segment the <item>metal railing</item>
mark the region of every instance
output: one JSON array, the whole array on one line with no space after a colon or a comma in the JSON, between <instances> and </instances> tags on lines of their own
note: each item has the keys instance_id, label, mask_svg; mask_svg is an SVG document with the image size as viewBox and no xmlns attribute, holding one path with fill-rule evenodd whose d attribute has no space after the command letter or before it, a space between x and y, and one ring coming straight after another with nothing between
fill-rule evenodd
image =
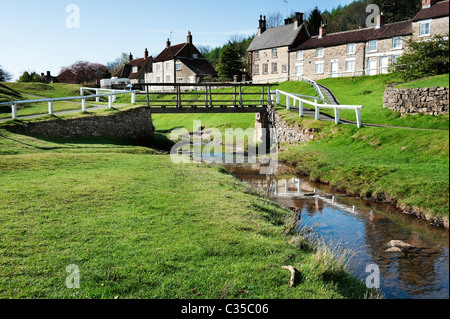
<instances>
[{"instance_id":1,"label":"metal railing","mask_svg":"<svg viewBox=\"0 0 450 319\"><path fill-rule=\"evenodd\" d=\"M0 103L0 106L9 105L11 106L12 120L18 120L17 110L17 106L21 104L40 103L44 102L48 102L48 115L54 115L53 106L54 102L68 101L75 100L81 100L81 111L86 113L86 100L92 98L108 97L108 108L113 108L113 96L125 94L132 94L132 104L135 104L135 97L138 91L139 90L134 90L130 91L113 92L109 93L84 96L58 98L41 99L33 100L13 101Z\"/></svg>"},{"instance_id":2,"label":"metal railing","mask_svg":"<svg viewBox=\"0 0 450 319\"><path fill-rule=\"evenodd\" d=\"M234 107L242 107L247 106L251 107L264 106L273 106L273 101L271 88L279 84L256 84L234 83L145 83L140 85L144 90L136 94L145 96L146 100L135 100L140 103L144 102L150 107L159 107L164 109L168 107L181 108L185 107L196 108L200 107L209 108L217 107L225 108L229 106ZM244 90L249 88L256 89L252 91ZM154 90L159 87L162 90ZM260 91L256 91L259 87Z\"/></svg>"},{"instance_id":3,"label":"metal railing","mask_svg":"<svg viewBox=\"0 0 450 319\"><path fill-rule=\"evenodd\" d=\"M335 115L334 117L336 126L340 121L339 110L355 110L356 114L356 121L358 128L361 128L362 126L361 110L363 109L363 105L337 105L319 104L317 97L314 102L309 101L298 96L294 94L289 93L279 90L275 90L276 98L276 104L280 104L280 95L286 96L286 107L288 110L291 109L291 98L294 102L295 107L298 101L299 107L299 116L303 118L304 112L304 104L312 105L315 109L315 119L320 121L320 109L323 108L330 109L334 109Z\"/></svg>"}]
</instances>

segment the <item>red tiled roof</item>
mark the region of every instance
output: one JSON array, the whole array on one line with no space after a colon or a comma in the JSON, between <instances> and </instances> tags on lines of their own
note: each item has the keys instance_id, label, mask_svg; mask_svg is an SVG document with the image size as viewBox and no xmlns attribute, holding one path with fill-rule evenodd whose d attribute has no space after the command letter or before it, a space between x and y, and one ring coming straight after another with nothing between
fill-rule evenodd
<instances>
[{"instance_id":1,"label":"red tiled roof","mask_svg":"<svg viewBox=\"0 0 450 319\"><path fill-rule=\"evenodd\" d=\"M152 57L147 57L149 58L142 58L133 60L123 66L116 72L116 76L120 78L122 78L137 79L142 78L143 73L151 73L152 71ZM133 67L137 67L136 66L138 67L138 72L134 73L131 71L133 71Z\"/></svg>"},{"instance_id":2,"label":"red tiled roof","mask_svg":"<svg viewBox=\"0 0 450 319\"><path fill-rule=\"evenodd\" d=\"M413 19L412 21L415 22L423 20L438 18L442 17L449 16L449 1L442 1L444 2L439 2L433 5L429 8L425 8L420 11L419 12Z\"/></svg>"},{"instance_id":3,"label":"red tiled roof","mask_svg":"<svg viewBox=\"0 0 450 319\"><path fill-rule=\"evenodd\" d=\"M165 61L173 59L176 55L186 44L187 43L182 43L177 45L176 45L165 48L155 59L153 62L156 63Z\"/></svg>"},{"instance_id":4,"label":"red tiled roof","mask_svg":"<svg viewBox=\"0 0 450 319\"><path fill-rule=\"evenodd\" d=\"M308 39L299 45L289 51L293 51L304 50L325 47L337 46L352 43L365 42L373 40L378 40L400 36L412 35L412 25L411 20L384 25L380 28L369 28L357 30L335 33L328 34L322 38L315 36Z\"/></svg>"}]
</instances>

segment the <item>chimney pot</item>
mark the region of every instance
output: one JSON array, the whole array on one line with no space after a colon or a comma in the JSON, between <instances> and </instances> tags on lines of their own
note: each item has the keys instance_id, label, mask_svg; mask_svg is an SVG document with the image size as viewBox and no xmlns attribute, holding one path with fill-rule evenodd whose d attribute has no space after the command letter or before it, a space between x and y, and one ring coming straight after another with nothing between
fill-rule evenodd
<instances>
[{"instance_id":1,"label":"chimney pot","mask_svg":"<svg viewBox=\"0 0 450 319\"><path fill-rule=\"evenodd\" d=\"M429 8L435 4L436 2L436 0L422 0L422 7L423 9L428 8Z\"/></svg>"},{"instance_id":2,"label":"chimney pot","mask_svg":"<svg viewBox=\"0 0 450 319\"><path fill-rule=\"evenodd\" d=\"M133 61L133 56L131 52L130 51L129 57L129 61Z\"/></svg>"},{"instance_id":3,"label":"chimney pot","mask_svg":"<svg viewBox=\"0 0 450 319\"><path fill-rule=\"evenodd\" d=\"M377 17L377 23L376 28L378 29L384 26L385 22L385 17L383 13L382 11Z\"/></svg>"},{"instance_id":4,"label":"chimney pot","mask_svg":"<svg viewBox=\"0 0 450 319\"><path fill-rule=\"evenodd\" d=\"M323 21L319 29L319 38L322 38L326 36L327 32L327 24L324 24Z\"/></svg>"},{"instance_id":5,"label":"chimney pot","mask_svg":"<svg viewBox=\"0 0 450 319\"><path fill-rule=\"evenodd\" d=\"M145 59L147 59L149 55L149 53L146 47L144 54Z\"/></svg>"},{"instance_id":6,"label":"chimney pot","mask_svg":"<svg viewBox=\"0 0 450 319\"><path fill-rule=\"evenodd\" d=\"M190 31L188 31L187 42L188 44L192 44L194 42L192 41L193 39L192 35Z\"/></svg>"},{"instance_id":7,"label":"chimney pot","mask_svg":"<svg viewBox=\"0 0 450 319\"><path fill-rule=\"evenodd\" d=\"M304 22L303 17L303 13L297 12L295 14L295 23L297 28L301 26L303 23Z\"/></svg>"}]
</instances>

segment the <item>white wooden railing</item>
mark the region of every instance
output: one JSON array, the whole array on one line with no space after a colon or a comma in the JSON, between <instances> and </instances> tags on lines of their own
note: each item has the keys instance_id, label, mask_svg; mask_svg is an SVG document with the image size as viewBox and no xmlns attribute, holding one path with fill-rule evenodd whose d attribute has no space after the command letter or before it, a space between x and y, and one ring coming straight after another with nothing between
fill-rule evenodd
<instances>
[{"instance_id":1,"label":"white wooden railing","mask_svg":"<svg viewBox=\"0 0 450 319\"><path fill-rule=\"evenodd\" d=\"M53 103L55 102L75 100L81 100L81 111L84 112L86 111L86 99L93 98L108 97L108 106L110 109L113 108L113 96L125 94L131 94L131 103L135 105L136 98L136 94L140 90L134 90L130 91L126 91L114 92L102 94L91 95L83 96L58 98L46 99L29 100L17 101L13 101L0 103L0 106L7 105L11 105L12 120L18 120L17 109L17 105L22 104L37 103L48 102L48 114L53 116Z\"/></svg>"},{"instance_id":2,"label":"white wooden railing","mask_svg":"<svg viewBox=\"0 0 450 319\"><path fill-rule=\"evenodd\" d=\"M356 114L356 121L358 128L362 127L361 111L364 107L360 105L339 105L319 104L319 98L317 97L307 97L309 98L313 98L314 102L305 99L296 94L289 93L279 90L275 90L277 91L273 91L276 95L276 104L280 104L280 96L283 95L286 97L286 107L288 110L291 109L291 98L294 103L294 108L299 103L299 116L303 118L304 112L304 104L312 105L315 109L315 119L320 121L320 109L323 108L330 109L334 109L335 115L335 123L337 126L340 122L339 110L355 110ZM324 99L320 99L320 100L324 101Z\"/></svg>"}]
</instances>

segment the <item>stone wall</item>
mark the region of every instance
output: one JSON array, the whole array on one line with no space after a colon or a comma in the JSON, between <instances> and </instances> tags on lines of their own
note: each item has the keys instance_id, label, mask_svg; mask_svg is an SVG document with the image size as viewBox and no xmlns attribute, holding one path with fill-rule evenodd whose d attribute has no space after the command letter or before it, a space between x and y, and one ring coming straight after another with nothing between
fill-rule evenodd
<instances>
[{"instance_id":1,"label":"stone wall","mask_svg":"<svg viewBox=\"0 0 450 319\"><path fill-rule=\"evenodd\" d=\"M54 119L36 122L31 122L9 127L8 129L15 132L21 132L34 134L45 137L64 137L68 138L75 137L125 137L139 140L145 143L149 143L153 140L154 132L150 109L146 107L137 107L131 109L115 112L113 114L81 117L70 119Z\"/></svg>"},{"instance_id":2,"label":"stone wall","mask_svg":"<svg viewBox=\"0 0 450 319\"><path fill-rule=\"evenodd\" d=\"M449 88L441 87L426 88L406 89L397 89L390 87L388 87L385 92L383 103L383 106L403 114L419 114L419 113L431 115L449 114Z\"/></svg>"},{"instance_id":3,"label":"stone wall","mask_svg":"<svg viewBox=\"0 0 450 319\"><path fill-rule=\"evenodd\" d=\"M281 119L278 113L275 112L275 124L277 132L278 140L279 144L284 143L288 144L301 143L310 141L314 139L314 135L315 129L306 129L297 124L291 125L285 121Z\"/></svg>"}]
</instances>

